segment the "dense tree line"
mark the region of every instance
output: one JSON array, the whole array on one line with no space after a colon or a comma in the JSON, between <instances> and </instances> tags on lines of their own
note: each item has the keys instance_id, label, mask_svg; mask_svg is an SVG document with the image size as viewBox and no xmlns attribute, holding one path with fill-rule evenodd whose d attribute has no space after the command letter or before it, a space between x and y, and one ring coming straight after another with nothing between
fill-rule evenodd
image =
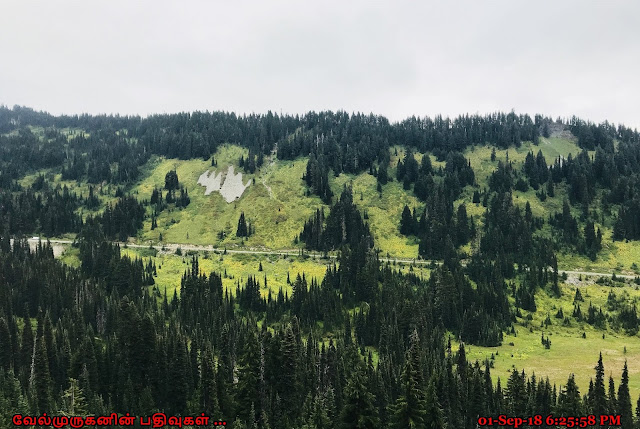
<instances>
[{"instance_id":1,"label":"dense tree line","mask_svg":"<svg viewBox=\"0 0 640 429\"><path fill-rule=\"evenodd\" d=\"M327 204L331 204L332 192L329 183L329 165L325 160L323 154L318 157L312 154L307 164L306 172L303 179L312 193L317 195Z\"/></svg>"},{"instance_id":2,"label":"dense tree line","mask_svg":"<svg viewBox=\"0 0 640 429\"><path fill-rule=\"evenodd\" d=\"M434 118L410 118L392 125L385 117L341 112L310 112L302 116L280 115L269 112L263 115L240 115L222 112L200 112L150 116L146 118L134 116L54 116L22 107L9 108L2 106L0 110L0 147L3 155L0 159L12 159L17 164L8 171L18 173L23 165L35 169L64 165L69 171L77 169L80 174L96 174L95 179L125 181L134 179L135 169L152 153L174 158L187 159L201 157L208 160L219 144L230 142L249 148L253 162L259 163L260 154L268 154L277 145L278 158L287 159L312 154L327 156L332 170L337 173L344 172L355 173L368 170L376 163L384 165L390 144L405 145L421 152L434 151L444 152L460 151L471 145L491 143L500 147L519 146L522 141L536 141L552 121L548 117L498 113L486 115L463 115L453 119L438 116ZM614 127L607 123L596 125L572 118L565 123L578 138L580 146L589 150L600 148L613 153L613 141L638 142L638 134L624 126ZM56 131L64 128L85 130L71 137ZM42 139L35 135L28 126L42 127L46 130ZM109 172L103 168L104 163L110 166ZM48 141L58 143L49 146Z\"/></svg>"},{"instance_id":3,"label":"dense tree line","mask_svg":"<svg viewBox=\"0 0 640 429\"><path fill-rule=\"evenodd\" d=\"M200 157L208 160L220 144L230 142L249 148L245 169L252 171L261 164L265 155L276 149L279 159L290 159L300 156L311 156L304 178L311 192L317 194L327 203L331 200L329 174L372 172L383 186L388 180L390 145L400 145L422 152L430 151L443 160L452 156L444 175L451 183L452 190L473 182L473 172L456 153L472 145L490 143L499 147L517 146L523 141L537 142L539 135L549 135L550 119L539 115L533 118L511 112L485 115L466 115L455 118L412 118L393 124L381 116L332 112L310 112L304 115L280 115L269 112L263 115L238 115L222 112L200 112L150 116L146 118L111 116L55 116L21 107L9 108L2 106L0 111L0 181L3 189L9 189L27 172L50 168L60 171L64 180L85 180L94 184L105 183L128 184L138 179L140 167L154 154L185 159ZM638 187L637 172L640 167L640 134L623 126L615 127L607 122L597 125L574 118L552 126L568 127L585 151L575 157L557 158L547 171L546 162L541 154L527 156L524 169L528 184L520 177L513 178L512 189L526 189L527 185L536 189L541 200L553 195L553 187L565 179L569 187L570 203L590 207L600 186L604 191L601 200L603 213L609 213L611 204L623 206L617 218L615 239L637 239L637 211L633 206ZM408 159L398 166L398 178L424 201L430 192L429 159L424 157L421 167ZM185 203L186 193L175 198ZM596 150L591 157L586 150Z\"/></svg>"},{"instance_id":4,"label":"dense tree line","mask_svg":"<svg viewBox=\"0 0 640 429\"><path fill-rule=\"evenodd\" d=\"M418 236L419 241L419 253L422 257L432 259L443 259L446 253L469 242L475 234L475 223L472 217L467 216L465 204L460 204L454 213L453 203L460 195L462 188L475 183L475 175L468 162L461 153L451 152L447 155L445 168L434 172L429 155L424 154L419 166L412 151L408 149L403 160L398 162L397 173L397 179L403 182L404 189L410 189L413 183L415 196L426 203L422 209L414 208L413 212L406 204L402 213L399 227L402 234ZM439 176L438 181L434 180L434 176Z\"/></svg>"},{"instance_id":5,"label":"dense tree line","mask_svg":"<svg viewBox=\"0 0 640 429\"><path fill-rule=\"evenodd\" d=\"M640 148L638 134L623 127L588 124L573 118L567 123L584 151L574 157L556 158L550 166L541 152L528 154L521 172L508 159L499 161L486 190L475 189L473 201L486 207L481 229L458 200L464 186L475 186L475 174L461 151L469 145L491 143L503 148L549 135L550 119L510 113L445 119L413 118L393 125L380 116L325 112L288 117L275 114L241 116L219 112L152 116L147 118L94 116L56 117L22 108L1 108L0 113L0 416L5 422L15 413L105 414L109 412L206 414L230 421L233 428L304 427L476 427L478 415L622 414L624 428L633 428L626 366L617 390L612 379L607 383L601 358L591 385L580 392L573 376L561 387L514 370L504 382L492 383L491 361L468 363L464 343L497 346L522 310L535 311L538 288L559 294L556 249L563 244L595 257L603 244L600 229L606 215L613 218L615 239L638 239ZM291 288L272 292L269 278L258 273L236 281L235 288L223 287L222 273L202 273L197 256L188 261L179 288L171 294L156 287L154 262L128 258L110 240L136 235L145 217L145 203L123 193L150 155L206 159L224 142L238 143L250 150L241 167L254 172L275 147L281 159L310 156L303 181L327 203L332 202L329 175L370 171L382 186L388 182L390 145L401 144L407 149L394 177L419 198L420 206L403 208L400 232L418 237L420 256L444 261L426 279L398 272L377 258L368 226L354 203L351 189L346 187L327 212L320 208L304 226L299 238L308 249L339 250L337 260L320 280L301 275L289 281ZM544 324L580 322L637 333L639 323L636 307L613 293L603 308L581 301L576 290L573 313L548 317ZM534 216L529 202L523 208L513 203L513 190L536 189L540 199L552 197L558 184L569 192L561 212L548 217L557 239L554 244L539 232L545 220ZM9 237L33 231L50 235L76 231L80 266L74 269L55 260L50 246L41 242L33 252L19 236L11 246ZM15 181L28 171L50 167L67 179L90 182L89 196L76 195L64 188L51 189L42 175L26 190ZM152 222L168 204L187 205L189 199L174 170L165 176L165 189L154 189L149 202L153 209ZM82 220L81 209L97 209L95 190L105 183L119 184L118 201ZM413 151L431 151L446 166L435 170L427 153L418 163ZM472 253L464 267L456 249L473 240ZM246 237L252 228L241 213L236 233ZM553 347L543 333L540 347ZM581 208L581 216L573 216L571 206ZM61 128L84 130L62 135Z\"/></svg>"},{"instance_id":6,"label":"dense tree line","mask_svg":"<svg viewBox=\"0 0 640 429\"><path fill-rule=\"evenodd\" d=\"M381 116L357 114L350 115L345 112L312 112L299 116L273 114L240 116L223 112L200 112L150 116L146 118L111 116L55 116L16 106L12 109L0 106L0 159L12 159L11 166L4 161L0 168L8 181L26 172L44 168L61 168L64 179L92 182L129 183L137 178L141 166L154 154L183 159L210 158L220 144L230 142L249 148L250 154L242 166L250 172L261 165L263 157L277 147L278 158L287 159L315 154L316 159L325 158L320 172L327 171L357 173L382 165L385 175L388 164L388 150L391 144L400 144L420 150L459 151L470 145L491 142L504 146L526 140L535 140L543 119L531 119L528 115L502 114L462 116L452 120L447 118L412 118L393 124ZM326 189L312 173L313 190L326 199ZM45 128L44 136L35 135L29 126ZM64 135L58 130L72 128L73 134Z\"/></svg>"},{"instance_id":7,"label":"dense tree line","mask_svg":"<svg viewBox=\"0 0 640 429\"><path fill-rule=\"evenodd\" d=\"M497 414L573 416L587 414L621 414L624 428L634 427L627 367L616 389L614 380L607 380L601 357L588 390L580 391L572 374L562 387L515 370L494 386L491 375L491 359L481 364L467 362L464 344L456 351L443 334L445 327L464 337L469 328L477 329L479 323L468 314L445 308L482 308L483 299L473 297L473 291L458 268L440 267L426 284L418 278L399 275L386 266L372 269L382 287L375 288L368 307L361 307L352 318L346 315L339 290L350 268L345 260L319 283L296 278L293 297L261 298L259 281L252 276L234 297L224 290L220 274L203 275L195 257L182 279L180 296L170 300L150 296L140 277L137 292L113 286L109 293L98 272L100 263L110 267L119 250L110 248L111 257L94 258L96 272L71 269L53 259L50 246L43 244L34 253L21 241L11 249L3 237L0 255L1 265L14 267L0 278L0 418L8 422L14 413L47 413L104 414L113 411L144 415L159 411L181 414L205 413L230 422L230 427L321 427L327 423L343 427L476 427L478 417ZM343 317L343 333L325 343L315 321ZM45 283L56 286L45 295L25 298L29 305L21 307L19 295ZM255 322L268 313L279 314L271 331ZM109 249L84 237L81 246ZM375 365L368 344L377 345L378 361ZM324 294L332 300L318 299ZM46 280L39 273L48 272Z\"/></svg>"},{"instance_id":8,"label":"dense tree line","mask_svg":"<svg viewBox=\"0 0 640 429\"><path fill-rule=\"evenodd\" d=\"M4 231L13 234L23 234L40 233L48 236L52 236L70 232L78 232L83 224L82 217L77 211L84 203L83 198L65 187L53 189L48 185L37 186L38 180L35 185L25 189L17 186L12 189L0 189L0 232Z\"/></svg>"},{"instance_id":9,"label":"dense tree line","mask_svg":"<svg viewBox=\"0 0 640 429\"><path fill-rule=\"evenodd\" d=\"M328 215L325 220L324 209L317 209L315 214L306 222L298 238L309 249L324 251L335 250L344 245L355 247L362 244L367 248L373 247L373 238L368 225L363 219L358 208L354 205L351 187L345 187L336 203L331 207Z\"/></svg>"},{"instance_id":10,"label":"dense tree line","mask_svg":"<svg viewBox=\"0 0 640 429\"><path fill-rule=\"evenodd\" d=\"M108 204L102 213L93 216L89 216L86 220L86 224L91 225L99 224L106 238L114 240L126 241L129 236L135 236L138 230L142 228L142 225L145 218L145 212L144 205L132 196L123 196L117 200L115 204Z\"/></svg>"}]
</instances>

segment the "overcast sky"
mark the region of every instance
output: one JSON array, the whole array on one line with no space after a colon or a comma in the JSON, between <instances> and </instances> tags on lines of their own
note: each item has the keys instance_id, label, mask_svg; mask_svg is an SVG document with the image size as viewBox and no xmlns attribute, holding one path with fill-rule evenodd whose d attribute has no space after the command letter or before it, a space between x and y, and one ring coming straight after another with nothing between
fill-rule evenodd
<instances>
[{"instance_id":1,"label":"overcast sky","mask_svg":"<svg viewBox=\"0 0 640 429\"><path fill-rule=\"evenodd\" d=\"M201 1L4 1L0 6L0 104L19 104L54 113L103 113L140 114L200 110L302 113L311 110L339 110L373 112L398 120L411 115L485 113L500 110L566 116L574 114L595 121L608 120L640 128L640 1L471 1L430 4L426 2L318 1Z\"/></svg>"}]
</instances>

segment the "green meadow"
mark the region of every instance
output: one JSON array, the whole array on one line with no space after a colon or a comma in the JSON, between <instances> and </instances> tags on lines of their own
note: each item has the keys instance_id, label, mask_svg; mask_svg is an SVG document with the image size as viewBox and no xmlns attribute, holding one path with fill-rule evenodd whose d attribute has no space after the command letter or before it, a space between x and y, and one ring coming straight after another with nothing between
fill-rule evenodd
<instances>
[{"instance_id":1,"label":"green meadow","mask_svg":"<svg viewBox=\"0 0 640 429\"><path fill-rule=\"evenodd\" d=\"M580 288L584 301L579 304L584 315L590 303L606 312L606 303L609 292L613 291L619 299L623 297L627 303L637 303L640 299L640 292L635 285L612 287L594 284L592 280L580 282L575 279L569 279L579 285L566 284L561 287L563 295L560 299L551 297L544 291L539 291L536 297L537 311L533 313L522 311L523 317L519 318L515 327L516 335L505 333L502 345L498 347L467 346L465 349L470 360L478 360L482 363L487 359L493 363L492 374L495 383L500 378L504 387L509 374L513 369L524 370L528 375L535 373L538 378L548 377L551 382L559 386L565 384L570 373L574 373L582 395L587 392L590 380L595 374L594 368L601 351L607 378L610 374L618 386L624 362L628 361L630 376L630 386L632 398L637 398L640 392L640 339L637 335L629 336L622 330L614 330L609 322L606 330L597 329L584 322L579 322L571 316L574 308L573 301L576 287ZM570 325L566 326L555 316L560 308L570 320ZM551 340L551 347L547 350L541 343L542 333ZM543 323L548 315L551 323L548 327ZM532 320L528 320L528 314Z\"/></svg>"},{"instance_id":2,"label":"green meadow","mask_svg":"<svg viewBox=\"0 0 640 429\"><path fill-rule=\"evenodd\" d=\"M294 242L305 221L320 207L328 208L317 196L309 195L302 179L306 166L307 158L286 161L265 159L264 165L253 174L246 174L238 166L239 157L248 155L246 149L225 144L214 154L218 167L211 167L211 160L183 160L154 157L142 170L142 179L128 190L140 200L149 199L154 187L163 188L166 173L175 168L181 183L188 191L192 203L184 209L165 209L157 218L158 228L151 230L151 212L135 242L154 245L156 249L127 248L122 251L133 257L152 258L158 269L153 288L158 296L178 294L182 275L191 267L192 251L181 255L161 250L163 243L184 243L232 249L280 250L301 247ZM581 288L585 301L581 306L584 313L590 302L605 309L607 296L612 287L594 284L593 280L572 278L562 286L563 296L558 300L541 291L537 295L538 310L530 315L526 310L516 324L516 335L506 333L502 345L498 347L466 346L470 360L490 360L495 381L499 378L504 382L513 368L546 377L559 386L565 383L569 373L574 372L582 393L586 393L598 355L602 352L607 375L612 375L617 385L625 359L629 362L632 396L640 395L640 364L640 339L608 326L604 332L572 318L569 327L554 317L561 307L568 317L572 312L575 287ZM352 186L355 203L366 217L382 257L412 259L418 257L418 244L415 238L402 236L397 227L404 206L421 207L422 203L395 178L397 164L404 156L405 148L393 146L389 174L393 179L378 192L376 178L368 174L331 176L331 187L337 197L345 186ZM251 275L261 282L263 296L282 290L291 295L287 274L292 282L298 274L321 281L331 260L296 256L225 254L201 251L197 253L201 272L207 274L215 270L222 275L224 288L231 293ZM491 161L491 146L476 146L465 152L476 174L477 186L467 186L455 206L463 203L481 228L485 207L471 203L473 192L488 187L488 179L500 160L506 161L507 154L515 169L520 169L528 152L541 150L549 164L558 156L576 155L580 150L573 141L559 138L541 139L539 146L524 142L520 147L496 151L496 161ZM610 219L603 224L603 249L595 261L574 253L559 252L560 269L613 273L639 273L640 245L636 242L612 242ZM253 182L238 201L228 203L217 192L204 196L205 188L197 184L198 177L207 170L219 171L230 164L243 174L243 182ZM514 203L523 208L528 201L534 215L546 218L552 213L561 211L563 201L569 195L565 184L555 187L555 197L540 201L533 190L513 192ZM55 185L66 185L74 191L87 196L88 184L61 180L59 171L40 171ZM255 234L244 240L235 236L238 218L242 211L255 229ZM614 292L632 302L640 301L640 294L634 284L613 288ZM430 270L424 265L392 264L396 269L428 278ZM115 186L96 187L103 206L115 200ZM79 266L77 249L68 247L61 259L70 265ZM417 160L429 155L435 168L445 167L432 155L416 153ZM552 341L551 349L545 349L540 340L543 331ZM34 182L37 174L23 177L21 184L27 187ZM541 233L551 235L553 230L546 224ZM580 207L572 207L573 216L580 217ZM548 315L551 322L550 327L543 324ZM468 253L472 250L469 244L462 250Z\"/></svg>"},{"instance_id":3,"label":"green meadow","mask_svg":"<svg viewBox=\"0 0 640 429\"><path fill-rule=\"evenodd\" d=\"M405 204L411 207L416 207L420 204L416 197L402 188L402 184L394 180L384 185L381 194L377 192L377 179L369 174L351 175L341 174L332 182L332 190L335 195L339 195L344 186L351 186L353 190L354 202L361 212L365 213L375 240L376 246L382 250L382 256L389 255L400 258L418 258L418 243L415 239L401 235L398 228L400 222L401 214Z\"/></svg>"},{"instance_id":4,"label":"green meadow","mask_svg":"<svg viewBox=\"0 0 640 429\"><path fill-rule=\"evenodd\" d=\"M294 242L304 223L322 203L318 197L306 195L305 183L301 180L306 168L306 159L273 163L266 161L264 166L254 174L243 174L243 182L253 182L236 202L227 203L217 191L205 196L205 188L197 183L201 174L208 170L225 168L229 165L235 165L237 171L244 171L237 168L239 157L247 155L248 151L237 146L225 145L216 152L215 158L219 167L212 167L210 162L197 159L188 161L156 158L147 166L144 179L131 190L140 198L149 198L154 187L163 187L165 174L172 169L176 170L181 184L187 189L191 202L185 209L165 209L157 218L158 228L152 231L150 217L145 223L140 239L145 242L160 243L160 233L164 242L235 247L244 246L252 248L291 249L295 247ZM234 236L241 211L245 213L247 219L255 229L255 234L244 240ZM224 232L225 236L221 240L219 232Z\"/></svg>"},{"instance_id":5,"label":"green meadow","mask_svg":"<svg viewBox=\"0 0 640 429\"><path fill-rule=\"evenodd\" d=\"M157 249L123 248L122 253L134 258L143 258L146 262L150 257L156 265L157 275L155 279L155 286L162 295L165 289L170 300L175 290L179 296L181 279L186 270L190 270L193 256L197 256L200 271L205 274L216 272L222 275L223 286L233 295L238 283L243 287L248 277L253 276L260 281L262 288L261 293L266 297L270 291L275 296L281 288L290 295L292 290L287 278L293 283L298 275L304 276L310 285L312 279L321 282L324 277L327 267L334 265L334 260L326 258L313 258L305 256L286 256L255 254L227 254L201 251L197 252L183 252L179 255ZM414 266L410 264L390 263L392 269L405 273L412 273L427 279L430 273L430 269L424 266ZM69 248L62 257L63 261L75 266L79 265L77 257L77 249ZM265 275L267 280L267 287L264 286Z\"/></svg>"}]
</instances>

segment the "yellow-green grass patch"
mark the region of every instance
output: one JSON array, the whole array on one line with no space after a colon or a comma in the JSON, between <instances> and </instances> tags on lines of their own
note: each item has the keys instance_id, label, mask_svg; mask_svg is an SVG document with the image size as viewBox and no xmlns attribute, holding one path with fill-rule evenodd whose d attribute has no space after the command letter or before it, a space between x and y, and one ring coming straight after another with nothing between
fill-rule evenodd
<instances>
[{"instance_id":1,"label":"yellow-green grass patch","mask_svg":"<svg viewBox=\"0 0 640 429\"><path fill-rule=\"evenodd\" d=\"M243 181L251 180L252 184L246 190L240 199L228 204L218 192L204 196L205 188L196 183L201 174L215 168L218 172L237 162L241 155L247 156L246 149L231 145L224 145L214 154L218 167L211 167L210 161L196 160L156 159L150 164L145 179L135 189L141 198L150 196L154 187L163 187L166 173L175 168L180 182L188 191L192 203L184 209L165 209L157 219L158 228L152 231L149 218L145 223L141 237L146 241L158 242L161 233L165 242L235 247L242 245L249 247L277 249L294 249L294 240L301 231L305 221L309 219L316 209L323 205L318 196L308 196L302 177L306 169L306 157L291 161L279 161L272 164L267 158L263 167L254 174L243 174ZM238 221L241 211L254 228L256 233L244 240L235 236ZM223 230L227 235L222 240L217 236Z\"/></svg>"},{"instance_id":2,"label":"yellow-green grass patch","mask_svg":"<svg viewBox=\"0 0 640 429\"><path fill-rule=\"evenodd\" d=\"M539 378L548 377L553 384L564 385L569 375L574 373L581 392L586 393L589 385L589 381L595 374L594 367L601 351L607 376L612 375L618 385L625 360L629 363L631 395L636 399L640 393L640 339L637 335L629 336L622 331L615 331L610 328L603 330L596 329L584 322L577 322L571 315L573 311L573 301L576 285L562 285L563 296L559 299L548 296L546 292L540 291L536 297L537 311L531 314L533 320L529 321L522 317L516 325L516 335L505 334L502 346L496 347L467 346L466 351L469 359L483 361L494 355L494 368L492 374L495 382L499 376L502 381L503 386L513 368L520 370L524 369L529 376L534 373ZM613 290L617 296L625 296L628 303L640 300L640 292L633 286L616 287L612 288L591 283L583 283L579 286L585 302L580 303L582 312L586 314L590 302L606 311L605 305L609 291ZM554 317L561 307L564 315L570 317L570 326L564 326L561 319ZM541 342L542 333L551 340L551 349L545 349ZM548 314L553 325L546 327L541 326ZM530 313L523 311L523 317ZM587 338L581 337L584 332Z\"/></svg>"},{"instance_id":3,"label":"yellow-green grass patch","mask_svg":"<svg viewBox=\"0 0 640 429\"><path fill-rule=\"evenodd\" d=\"M281 288L290 295L292 291L291 286L287 282L287 274L289 274L290 282L294 282L298 274L304 275L309 285L314 277L319 283L323 278L328 264L333 264L330 260L299 257L289 257L269 255L233 254L220 254L212 252L197 252L200 272L208 275L212 272L220 273L223 277L223 285L231 294L235 293L238 281L243 288L249 276L255 276L262 286L261 293L266 297L270 289L274 297ZM144 249L127 248L122 250L124 254L134 257L142 257L145 261L151 258L156 266L157 276L155 280L156 285L162 294L166 290L170 299L176 290L179 296L181 278L187 269L191 269L192 255L184 251L182 256L159 251L156 256L149 256L149 252ZM264 278L266 274L268 287L264 288ZM263 270L259 271L260 263Z\"/></svg>"},{"instance_id":4,"label":"yellow-green grass patch","mask_svg":"<svg viewBox=\"0 0 640 429\"><path fill-rule=\"evenodd\" d=\"M421 204L411 191L406 191L402 188L402 184L394 180L382 186L382 196L377 192L377 179L369 174L352 175L342 174L331 182L333 194L339 196L344 186L351 186L353 190L353 201L362 213L366 211L371 231L373 233L376 247L382 250L381 256L386 256L388 252L392 257L405 258L418 258L418 241L413 237L407 237L400 234L399 227L402 210L406 204L413 209Z\"/></svg>"}]
</instances>

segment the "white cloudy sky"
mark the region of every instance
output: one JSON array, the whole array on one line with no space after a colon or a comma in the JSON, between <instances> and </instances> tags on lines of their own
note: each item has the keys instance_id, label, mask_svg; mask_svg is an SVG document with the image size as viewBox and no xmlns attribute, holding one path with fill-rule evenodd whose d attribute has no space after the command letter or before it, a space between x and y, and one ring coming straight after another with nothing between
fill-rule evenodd
<instances>
[{"instance_id":1,"label":"white cloudy sky","mask_svg":"<svg viewBox=\"0 0 640 429\"><path fill-rule=\"evenodd\" d=\"M396 121L410 115L458 114L502 110L565 116L575 114L598 122L604 119L640 128L640 4L636 1L474 1L454 2L294 1L217 2L209 1L3 1L0 5L0 104L19 104L56 113L100 113L143 114L189 110L223 110L241 112L280 111L294 113L325 109L381 113Z\"/></svg>"}]
</instances>

